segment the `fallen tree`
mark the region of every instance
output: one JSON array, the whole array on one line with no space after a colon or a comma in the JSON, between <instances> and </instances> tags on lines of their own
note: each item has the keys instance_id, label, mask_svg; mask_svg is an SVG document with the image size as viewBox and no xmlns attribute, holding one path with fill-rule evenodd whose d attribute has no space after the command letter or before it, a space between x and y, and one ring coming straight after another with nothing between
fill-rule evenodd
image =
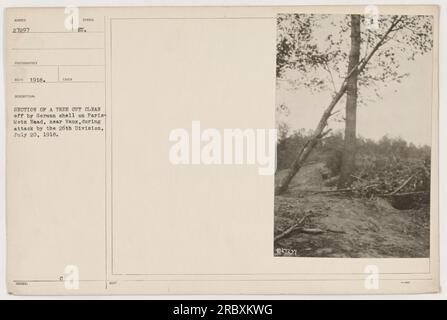
<instances>
[{"instance_id":1,"label":"fallen tree","mask_svg":"<svg viewBox=\"0 0 447 320\"><path fill-rule=\"evenodd\" d=\"M304 225L308 217L310 217L313 213L314 212L310 211L307 213L300 219L294 224L292 225L276 236L274 238L274 242L276 242L286 237L292 233L295 232L299 232L309 234L321 234L327 232L336 233L341 234L346 232L342 230L338 230L327 228L328 229L312 228L308 228L304 227Z\"/></svg>"},{"instance_id":2,"label":"fallen tree","mask_svg":"<svg viewBox=\"0 0 447 320\"><path fill-rule=\"evenodd\" d=\"M369 54L365 58L361 59L357 65L350 70L344 80L340 88L334 96L332 100L325 110L312 136L303 146L298 152L296 157L291 166L288 173L275 189L275 195L284 193L288 188L291 181L303 165L319 141L327 135L331 130L325 130L329 119L333 114L333 110L346 92L349 80L351 76L360 74L377 51L385 42L390 33L394 31L399 22L402 20L402 16L400 17L395 17L389 28L387 30L381 37Z\"/></svg>"},{"instance_id":3,"label":"fallen tree","mask_svg":"<svg viewBox=\"0 0 447 320\"><path fill-rule=\"evenodd\" d=\"M291 233L295 231L299 228L301 228L305 221L312 213L311 211L310 213L306 214L297 222L291 226L281 233L279 235L275 236L274 241L275 242L285 237Z\"/></svg>"}]
</instances>

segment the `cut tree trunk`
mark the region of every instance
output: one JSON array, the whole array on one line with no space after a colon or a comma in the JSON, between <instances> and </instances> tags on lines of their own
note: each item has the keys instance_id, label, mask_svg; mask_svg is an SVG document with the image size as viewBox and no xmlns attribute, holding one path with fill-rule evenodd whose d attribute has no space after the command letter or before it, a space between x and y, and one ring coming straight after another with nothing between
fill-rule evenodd
<instances>
[{"instance_id":1,"label":"cut tree trunk","mask_svg":"<svg viewBox=\"0 0 447 320\"><path fill-rule=\"evenodd\" d=\"M347 87L346 92L347 96L346 103L346 112L345 129L344 146L342 156L342 160L340 176L338 183L338 188L343 188L352 181L351 174L355 168L356 138L356 114L357 110L358 82L358 73L356 69L347 81ZM360 15L351 15L351 47L349 57L349 65L348 70L352 70L358 65L360 57L360 44L361 40L360 35Z\"/></svg>"},{"instance_id":2,"label":"cut tree trunk","mask_svg":"<svg viewBox=\"0 0 447 320\"><path fill-rule=\"evenodd\" d=\"M355 71L357 75L361 73L367 64L376 52L382 45L389 34L393 31L397 24L401 21L402 17L398 18L396 17L393 22L368 55L353 68L349 72L339 90L335 95L329 105L325 110L312 136L299 151L289 170L288 174L286 176L275 189L275 195L282 194L287 190L290 183L293 178L304 164L313 149L321 138L325 136L329 131L324 132L325 128L334 108L340 100L346 91L347 87L347 83L349 79Z\"/></svg>"}]
</instances>

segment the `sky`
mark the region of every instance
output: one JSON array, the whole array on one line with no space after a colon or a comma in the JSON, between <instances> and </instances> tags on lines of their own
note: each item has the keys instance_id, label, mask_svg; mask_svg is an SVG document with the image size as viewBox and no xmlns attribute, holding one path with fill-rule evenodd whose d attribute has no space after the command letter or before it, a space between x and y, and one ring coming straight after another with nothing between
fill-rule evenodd
<instances>
[{"instance_id":1,"label":"sky","mask_svg":"<svg viewBox=\"0 0 447 320\"><path fill-rule=\"evenodd\" d=\"M400 137L417 145L431 145L431 120L433 69L432 64L432 51L424 55L418 55L413 62L402 58L399 71L408 72L409 76L403 79L401 83L390 82L379 90L383 99L375 98L371 101L367 101L365 105L359 105L357 113L357 134L363 137L377 140L386 135L390 137ZM289 108L289 115L277 114L277 120L287 123L292 130L311 129L315 128L324 110L331 101L331 91L311 93L309 89L301 88L290 90L278 82L276 98L277 105L284 104ZM329 126L333 131L344 128L344 122L329 121ZM342 99L334 110L340 109L344 112L345 99ZM361 90L370 90L365 88Z\"/></svg>"}]
</instances>

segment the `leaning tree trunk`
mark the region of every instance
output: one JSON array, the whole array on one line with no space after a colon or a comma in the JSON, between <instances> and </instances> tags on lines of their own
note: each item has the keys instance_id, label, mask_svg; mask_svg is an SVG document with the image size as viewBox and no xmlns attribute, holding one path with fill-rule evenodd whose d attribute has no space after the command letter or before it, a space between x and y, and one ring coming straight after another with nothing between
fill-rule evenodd
<instances>
[{"instance_id":1,"label":"leaning tree trunk","mask_svg":"<svg viewBox=\"0 0 447 320\"><path fill-rule=\"evenodd\" d=\"M281 194L287 190L290 183L293 178L303 165L313 149L320 139L326 135L329 131L323 132L328 120L332 114L332 111L347 90L347 82L354 73L359 74L362 72L367 64L379 48L383 45L384 41L402 19L402 17L396 17L388 29L383 35L368 55L354 66L348 73L341 87L328 106L325 110L312 136L299 151L287 175L275 189L275 195Z\"/></svg>"},{"instance_id":2,"label":"leaning tree trunk","mask_svg":"<svg viewBox=\"0 0 447 320\"><path fill-rule=\"evenodd\" d=\"M358 81L358 72L356 70L347 81L347 84L346 95L347 93L346 108L345 133L344 144L342 155L340 178L338 183L338 187L341 188L350 182L352 173L355 167L356 139L356 123L357 101L358 89L357 85ZM351 15L351 45L349 57L349 63L348 70L352 70L359 63L360 51L360 44L361 40L360 35L360 15Z\"/></svg>"}]
</instances>

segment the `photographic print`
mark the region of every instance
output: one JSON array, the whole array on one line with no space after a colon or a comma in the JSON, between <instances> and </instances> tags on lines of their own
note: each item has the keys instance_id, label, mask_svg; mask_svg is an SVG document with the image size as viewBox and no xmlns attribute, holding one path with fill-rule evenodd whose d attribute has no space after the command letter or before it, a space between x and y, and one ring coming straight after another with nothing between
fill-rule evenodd
<instances>
[{"instance_id":1,"label":"photographic print","mask_svg":"<svg viewBox=\"0 0 447 320\"><path fill-rule=\"evenodd\" d=\"M359 258L416 258L429 257L430 241L430 198L432 97L433 93L433 16L381 15L372 13L363 15L313 14L278 14L277 19L276 103L277 149L277 165L275 177L274 234L274 256Z\"/></svg>"}]
</instances>

